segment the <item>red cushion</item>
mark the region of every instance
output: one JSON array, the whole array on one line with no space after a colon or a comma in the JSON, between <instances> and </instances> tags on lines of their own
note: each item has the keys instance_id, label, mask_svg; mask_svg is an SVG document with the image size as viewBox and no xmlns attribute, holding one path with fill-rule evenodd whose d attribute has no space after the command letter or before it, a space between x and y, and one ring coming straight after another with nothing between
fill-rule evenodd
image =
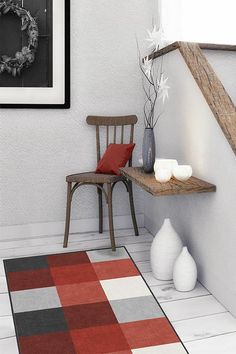
<instances>
[{"instance_id":1,"label":"red cushion","mask_svg":"<svg viewBox=\"0 0 236 354\"><path fill-rule=\"evenodd\" d=\"M110 144L106 150L103 156L99 162L96 169L96 173L109 174L115 174L120 175L119 168L124 167L129 160L130 160L135 144Z\"/></svg>"}]
</instances>

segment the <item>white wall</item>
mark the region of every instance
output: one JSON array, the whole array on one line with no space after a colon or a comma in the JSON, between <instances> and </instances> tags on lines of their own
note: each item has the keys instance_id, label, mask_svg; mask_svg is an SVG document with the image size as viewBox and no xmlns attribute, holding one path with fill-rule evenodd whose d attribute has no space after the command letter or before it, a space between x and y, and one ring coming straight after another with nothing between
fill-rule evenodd
<instances>
[{"instance_id":1,"label":"white wall","mask_svg":"<svg viewBox=\"0 0 236 354\"><path fill-rule=\"evenodd\" d=\"M71 2L71 21L72 25L71 38L71 55L72 59L71 76L72 106L70 110L9 110L1 109L0 116L0 157L1 161L0 174L0 222L2 226L35 223L63 221L65 216L66 187L65 176L69 174L94 169L96 165L95 142L95 136L93 128L86 125L85 119L88 114L109 115L137 114L140 120L136 137L137 145L134 162L137 160L142 133L142 116L143 96L140 73L138 67L136 41L135 36L146 38L146 28L150 28L153 15L153 2L149 0L80 0ZM85 189L75 199L75 206L81 205L73 209L73 219L92 218L97 216L97 206L96 191ZM115 194L115 214L120 215L129 214L126 192L119 187ZM142 213L142 197L136 193L136 201L137 213Z\"/></svg>"},{"instance_id":2,"label":"white wall","mask_svg":"<svg viewBox=\"0 0 236 354\"><path fill-rule=\"evenodd\" d=\"M172 41L182 41L202 43L235 44L235 37L234 16L236 8L235 0L225 0L223 4L221 0L158 0L161 2L162 22L163 27L166 39Z\"/></svg>"},{"instance_id":3,"label":"white wall","mask_svg":"<svg viewBox=\"0 0 236 354\"><path fill-rule=\"evenodd\" d=\"M170 217L175 227L197 261L200 281L236 316L236 279L235 275L236 263L235 251L236 247L236 223L235 214L236 192L235 178L236 174L236 158L198 87L178 50L164 56L165 71L169 77L170 93L170 98L165 107L165 111L156 128L157 153L159 157L176 158L180 164L189 164L193 166L194 175L217 185L217 193L196 194L181 196L172 196L155 198L146 194L145 201L145 226L154 234L158 231L165 217Z\"/></svg>"}]
</instances>

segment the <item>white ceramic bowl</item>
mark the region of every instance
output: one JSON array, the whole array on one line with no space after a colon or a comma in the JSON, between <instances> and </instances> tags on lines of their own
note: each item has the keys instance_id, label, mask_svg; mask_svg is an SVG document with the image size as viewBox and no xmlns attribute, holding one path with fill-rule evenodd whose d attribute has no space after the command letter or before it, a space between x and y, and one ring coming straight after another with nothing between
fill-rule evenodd
<instances>
[{"instance_id":1,"label":"white ceramic bowl","mask_svg":"<svg viewBox=\"0 0 236 354\"><path fill-rule=\"evenodd\" d=\"M178 164L177 160L173 159L156 159L154 165L154 171L155 171L160 168L166 168L171 169L173 175L173 168L177 166L178 166Z\"/></svg>"},{"instance_id":2,"label":"white ceramic bowl","mask_svg":"<svg viewBox=\"0 0 236 354\"><path fill-rule=\"evenodd\" d=\"M158 182L163 183L167 182L171 179L172 175L172 170L169 168L164 168L160 167L156 169L155 173L155 177Z\"/></svg>"},{"instance_id":3,"label":"white ceramic bowl","mask_svg":"<svg viewBox=\"0 0 236 354\"><path fill-rule=\"evenodd\" d=\"M182 181L187 181L192 175L192 167L189 165L177 165L179 166L175 166L173 170L173 174L176 179Z\"/></svg>"}]
</instances>

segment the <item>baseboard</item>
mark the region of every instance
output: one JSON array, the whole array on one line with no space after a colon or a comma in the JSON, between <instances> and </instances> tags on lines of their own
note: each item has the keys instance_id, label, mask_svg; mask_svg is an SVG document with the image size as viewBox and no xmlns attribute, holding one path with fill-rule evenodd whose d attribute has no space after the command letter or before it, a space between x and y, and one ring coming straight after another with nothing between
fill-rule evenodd
<instances>
[{"instance_id":1,"label":"baseboard","mask_svg":"<svg viewBox=\"0 0 236 354\"><path fill-rule=\"evenodd\" d=\"M18 225L0 227L0 241L4 240L33 237L48 236L52 235L63 234L65 224L63 220L58 222L38 223ZM71 220L70 231L71 233L92 232L98 232L98 218L90 218L92 219ZM133 227L131 217L129 214L124 216L114 216L113 220L114 222L114 227L118 229L128 229ZM141 214L136 215L137 221L139 227L144 227L144 216L145 215ZM104 217L104 230L108 230L108 217Z\"/></svg>"}]
</instances>

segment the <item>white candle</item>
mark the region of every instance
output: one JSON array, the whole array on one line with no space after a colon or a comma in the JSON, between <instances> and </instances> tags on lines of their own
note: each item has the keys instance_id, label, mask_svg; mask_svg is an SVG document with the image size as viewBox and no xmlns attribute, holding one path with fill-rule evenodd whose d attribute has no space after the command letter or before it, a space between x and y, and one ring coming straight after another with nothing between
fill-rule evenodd
<instances>
[{"instance_id":1,"label":"white candle","mask_svg":"<svg viewBox=\"0 0 236 354\"><path fill-rule=\"evenodd\" d=\"M171 169L171 170L173 174L173 168L176 166L178 166L178 164L177 160L173 159L157 159L155 160L154 169L155 173L157 169L162 168L166 168Z\"/></svg>"},{"instance_id":2,"label":"white candle","mask_svg":"<svg viewBox=\"0 0 236 354\"><path fill-rule=\"evenodd\" d=\"M192 175L192 167L189 165L177 165L179 166L175 166L173 170L173 174L176 179L182 181L187 181Z\"/></svg>"},{"instance_id":3,"label":"white candle","mask_svg":"<svg viewBox=\"0 0 236 354\"><path fill-rule=\"evenodd\" d=\"M155 173L155 177L158 182L163 183L167 182L171 179L172 175L172 170L169 168L160 167L156 169Z\"/></svg>"}]
</instances>

